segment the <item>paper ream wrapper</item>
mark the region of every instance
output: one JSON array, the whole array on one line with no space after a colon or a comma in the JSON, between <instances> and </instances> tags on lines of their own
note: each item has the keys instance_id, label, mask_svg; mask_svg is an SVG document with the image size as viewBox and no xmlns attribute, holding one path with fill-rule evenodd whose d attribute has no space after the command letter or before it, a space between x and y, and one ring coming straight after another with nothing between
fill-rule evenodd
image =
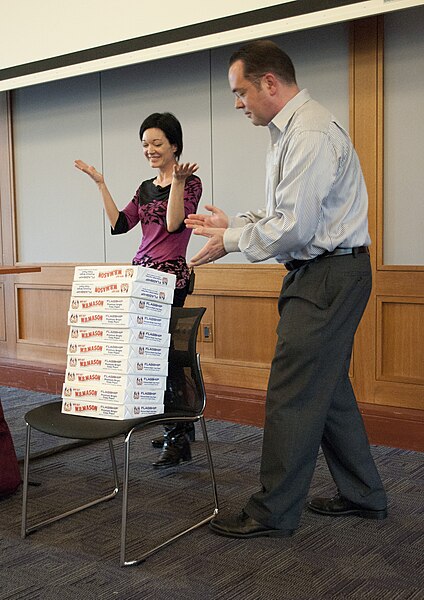
<instances>
[{"instance_id":1,"label":"paper ream wrapper","mask_svg":"<svg viewBox=\"0 0 424 600\"><path fill-rule=\"evenodd\" d=\"M175 289L157 286L135 281L125 282L120 281L98 282L86 282L74 281L72 285L72 296L77 297L84 297L88 296L99 297L117 296L124 297L131 297L160 302L171 305L173 300L174 290Z\"/></svg>"},{"instance_id":2,"label":"paper ream wrapper","mask_svg":"<svg viewBox=\"0 0 424 600\"><path fill-rule=\"evenodd\" d=\"M170 347L170 334L163 331L153 331L145 329L114 328L110 329L106 328L86 327L71 326L70 330L69 339L69 343L73 342L109 342L139 344L143 343L154 346Z\"/></svg>"},{"instance_id":3,"label":"paper ream wrapper","mask_svg":"<svg viewBox=\"0 0 424 600\"><path fill-rule=\"evenodd\" d=\"M91 313L74 311L68 311L68 325L74 325L97 328L98 327L115 328L132 328L137 329L142 327L146 329L168 332L169 328L169 318L165 315L156 316L131 313L111 313L95 312ZM167 304L161 306L170 308Z\"/></svg>"},{"instance_id":4,"label":"paper ream wrapper","mask_svg":"<svg viewBox=\"0 0 424 600\"><path fill-rule=\"evenodd\" d=\"M148 375L140 374L136 375L132 374L122 374L106 372L101 372L67 369L65 375L65 381L69 384L73 383L78 384L94 385L120 387L126 388L131 387L135 389L151 389L166 390L166 376Z\"/></svg>"},{"instance_id":5,"label":"paper ream wrapper","mask_svg":"<svg viewBox=\"0 0 424 600\"><path fill-rule=\"evenodd\" d=\"M69 310L75 310L79 312L127 312L145 315L146 314L157 315L169 317L170 313L170 306L158 302L145 300L145 299L129 297L103 297L83 296L79 297L71 296Z\"/></svg>"},{"instance_id":6,"label":"paper ream wrapper","mask_svg":"<svg viewBox=\"0 0 424 600\"><path fill-rule=\"evenodd\" d=\"M116 404L141 403L158 404L163 404L164 400L164 390L155 389L135 388L131 386L125 387L102 386L83 383L82 384L64 382L62 392L62 399L68 399L85 402L86 401L104 402Z\"/></svg>"},{"instance_id":7,"label":"paper ream wrapper","mask_svg":"<svg viewBox=\"0 0 424 600\"><path fill-rule=\"evenodd\" d=\"M164 408L163 404L148 404L138 403L123 405L109 403L95 402L80 402L67 399L62 399L62 413L80 416L117 420L133 419L152 415L164 413Z\"/></svg>"},{"instance_id":8,"label":"paper ream wrapper","mask_svg":"<svg viewBox=\"0 0 424 600\"><path fill-rule=\"evenodd\" d=\"M136 359L145 357L159 359L167 361L169 349L161 346L150 346L138 344L120 344L104 342L99 342L81 343L71 340L68 345L68 355L96 356L100 355Z\"/></svg>"},{"instance_id":9,"label":"paper ream wrapper","mask_svg":"<svg viewBox=\"0 0 424 600\"><path fill-rule=\"evenodd\" d=\"M101 265L97 266L81 266L75 267L74 276L74 281L99 281L118 280L143 282L156 285L174 288L176 283L176 278L175 274L170 274L150 268L139 265Z\"/></svg>"},{"instance_id":10,"label":"paper ream wrapper","mask_svg":"<svg viewBox=\"0 0 424 600\"><path fill-rule=\"evenodd\" d=\"M67 362L67 369L71 370L86 371L107 371L111 373L128 374L141 374L150 375L167 376L168 370L168 363L166 360L146 359L134 359L111 357L100 355L98 356L86 357L74 355L68 355Z\"/></svg>"}]
</instances>

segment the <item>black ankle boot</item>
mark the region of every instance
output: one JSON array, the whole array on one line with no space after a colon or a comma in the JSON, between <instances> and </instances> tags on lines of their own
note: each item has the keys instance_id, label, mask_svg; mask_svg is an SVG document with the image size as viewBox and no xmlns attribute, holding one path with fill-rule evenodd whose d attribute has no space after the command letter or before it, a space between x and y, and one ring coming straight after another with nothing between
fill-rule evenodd
<instances>
[{"instance_id":1,"label":"black ankle boot","mask_svg":"<svg viewBox=\"0 0 424 600\"><path fill-rule=\"evenodd\" d=\"M178 465L181 462L191 460L191 450L188 436L183 429L179 431L174 428L165 432L164 438L163 449L159 459L152 466L157 469L166 468Z\"/></svg>"},{"instance_id":2,"label":"black ankle boot","mask_svg":"<svg viewBox=\"0 0 424 600\"><path fill-rule=\"evenodd\" d=\"M195 441L195 430L194 423L188 422L183 425L185 425L185 433L187 434L188 438L191 443ZM166 428L164 434L152 439L151 443L154 448L163 448L166 434Z\"/></svg>"}]
</instances>

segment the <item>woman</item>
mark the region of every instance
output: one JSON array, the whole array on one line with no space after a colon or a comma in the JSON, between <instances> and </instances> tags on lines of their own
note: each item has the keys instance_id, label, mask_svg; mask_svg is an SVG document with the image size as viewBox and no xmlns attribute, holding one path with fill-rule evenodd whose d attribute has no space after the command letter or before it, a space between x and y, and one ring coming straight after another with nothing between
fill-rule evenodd
<instances>
[{"instance_id":1,"label":"woman","mask_svg":"<svg viewBox=\"0 0 424 600\"><path fill-rule=\"evenodd\" d=\"M196 212L202 191L201 181L194 173L199 169L196 163L178 164L183 147L183 138L181 125L172 113L153 113L142 122L139 134L145 156L152 168L157 169L156 177L142 182L132 199L123 210L119 211L106 185L102 174L79 159L75 161L75 166L90 176L97 185L101 193L105 210L111 225L113 235L127 232L140 222L142 231L141 243L132 263L176 274L176 284L173 306L183 306L188 292L190 276L185 257L191 231L185 227L184 220L188 214ZM191 458L190 441L194 439L194 427L192 423L175 423L165 428L164 437L151 441L154 446L163 448L160 458L153 466L157 468L165 468Z\"/></svg>"}]
</instances>

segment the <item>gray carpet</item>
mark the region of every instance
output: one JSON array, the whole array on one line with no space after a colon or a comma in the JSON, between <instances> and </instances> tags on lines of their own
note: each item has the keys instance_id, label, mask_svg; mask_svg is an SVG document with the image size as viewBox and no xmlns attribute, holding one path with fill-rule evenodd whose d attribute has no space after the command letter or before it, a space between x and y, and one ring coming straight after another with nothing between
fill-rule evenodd
<instances>
[{"instance_id":1,"label":"gray carpet","mask_svg":"<svg viewBox=\"0 0 424 600\"><path fill-rule=\"evenodd\" d=\"M376 522L353 517L334 519L305 512L298 532L290 539L258 539L241 541L215 536L205 526L154 555L140 566L119 568L120 497L20 539L21 492L0 502L0 600L216 600L324 600L424 600L424 462L422 453L374 446L373 453L388 491L390 514L386 521ZM130 507L129 547L136 552L142 545L160 539L160 533L180 528L189 517L209 512L209 486L199 429L196 425L198 440L193 446L193 461L166 472L156 472L149 466L158 454L149 444L149 432L142 434L134 445ZM42 485L30 488L30 516L41 518L53 508L69 508L84 494L88 497L108 488L110 480L107 444L98 443L36 459L30 477ZM207 421L216 471L222 514L237 513L257 486L262 431L258 428L216 421ZM29 407L51 400L50 395L0 387L0 395L18 455L23 456L24 436L23 415ZM333 486L324 461L320 455L310 494L333 494ZM46 450L45 439L34 432L34 451ZM122 442L116 441L118 467L122 466Z\"/></svg>"}]
</instances>

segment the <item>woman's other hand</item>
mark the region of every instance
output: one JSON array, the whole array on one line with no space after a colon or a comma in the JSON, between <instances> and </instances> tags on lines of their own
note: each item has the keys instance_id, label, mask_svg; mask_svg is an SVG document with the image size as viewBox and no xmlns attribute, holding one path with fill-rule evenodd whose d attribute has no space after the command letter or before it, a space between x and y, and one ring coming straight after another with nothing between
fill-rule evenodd
<instances>
[{"instance_id":1,"label":"woman's other hand","mask_svg":"<svg viewBox=\"0 0 424 600\"><path fill-rule=\"evenodd\" d=\"M104 179L102 174L96 170L94 166L90 166L81 160L75 160L74 165L76 168L82 171L88 175L96 184L100 185L104 183Z\"/></svg>"}]
</instances>

